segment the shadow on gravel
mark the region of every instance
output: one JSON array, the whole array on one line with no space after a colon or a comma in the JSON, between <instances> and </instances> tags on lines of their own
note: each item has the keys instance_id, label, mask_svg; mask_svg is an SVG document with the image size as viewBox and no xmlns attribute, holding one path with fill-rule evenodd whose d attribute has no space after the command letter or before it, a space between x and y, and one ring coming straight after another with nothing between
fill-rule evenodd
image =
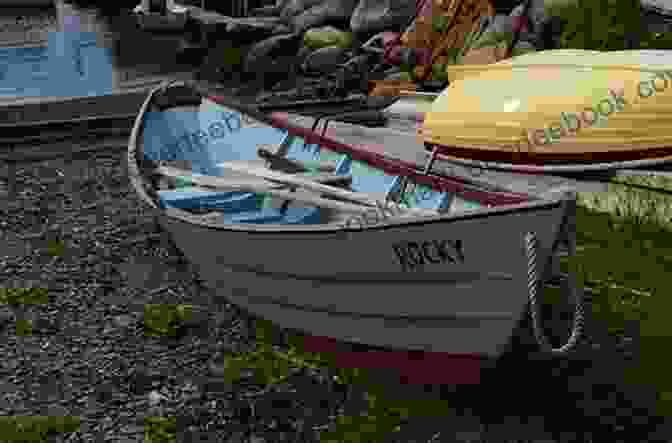
<instances>
[{"instance_id":1,"label":"shadow on gravel","mask_svg":"<svg viewBox=\"0 0 672 443\"><path fill-rule=\"evenodd\" d=\"M559 358L540 355L535 349L529 319L521 323L521 330L528 330L527 335L517 337L514 350L483 371L481 384L477 386L464 386L451 389L443 388L441 393L461 408L470 409L481 418L489 432L499 441L520 439L520 427L507 427L507 423L543 421L543 429L558 441L668 441L669 432L663 430L664 419L655 415L656 392L652 389L624 384L624 370L637 364L637 359L613 338L594 336L573 355ZM549 334L554 347L563 344L569 332L567 325L571 324L571 312L568 308L560 318L552 319ZM593 323L591 329L607 331L607 326Z\"/></svg>"}]
</instances>

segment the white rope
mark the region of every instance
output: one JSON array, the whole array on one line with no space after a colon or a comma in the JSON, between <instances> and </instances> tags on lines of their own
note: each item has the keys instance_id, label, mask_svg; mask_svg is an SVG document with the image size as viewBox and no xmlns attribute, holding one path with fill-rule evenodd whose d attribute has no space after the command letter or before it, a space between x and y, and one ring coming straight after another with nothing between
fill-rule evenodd
<instances>
[{"instance_id":1,"label":"white rope","mask_svg":"<svg viewBox=\"0 0 672 443\"><path fill-rule=\"evenodd\" d=\"M541 323L541 307L537 297L537 291L541 286L538 271L537 257L538 241L536 235L530 232L525 236L526 250L528 261L528 289L530 305L530 311L535 338L541 350L550 354L559 355L567 354L574 349L584 334L585 313L584 308L583 291L577 287L576 280L576 276L571 271L567 276L569 289L574 295L575 310L571 335L566 343L562 346L558 348L553 348L544 333ZM568 243L568 250L569 256L575 256L575 242L571 239Z\"/></svg>"}]
</instances>

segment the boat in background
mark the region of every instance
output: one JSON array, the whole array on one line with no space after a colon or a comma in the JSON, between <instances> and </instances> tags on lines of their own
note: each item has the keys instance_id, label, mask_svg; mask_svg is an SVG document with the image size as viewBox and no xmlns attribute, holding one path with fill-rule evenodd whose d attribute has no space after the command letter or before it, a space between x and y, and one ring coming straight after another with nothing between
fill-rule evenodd
<instances>
[{"instance_id":1,"label":"boat in background","mask_svg":"<svg viewBox=\"0 0 672 443\"><path fill-rule=\"evenodd\" d=\"M539 274L548 266L553 249L565 234L572 236L576 195L571 190L557 189L545 195L526 195L482 189L453 178L430 175L379 154L350 146L228 98L203 94L201 103L168 105L172 91L189 94L197 89L188 83L165 85L151 92L142 106L129 139L128 172L133 188L207 283L221 297L281 327L308 334L311 350L334 351L314 344L326 337L344 344L368 346L377 352L355 353L355 366L379 365L414 373L420 383L473 383L481 359L498 357L507 349L531 298L534 307ZM583 326L578 302L575 327L563 353L575 346Z\"/></svg>"},{"instance_id":2,"label":"boat in background","mask_svg":"<svg viewBox=\"0 0 672 443\"><path fill-rule=\"evenodd\" d=\"M669 51L625 51L607 52L568 50L553 50L527 54L491 65L455 67L451 84L433 103L431 111L426 114L421 135L429 151L436 149L440 158L453 162L491 169L545 173L654 167L669 163L672 158L672 134L669 129L672 115L672 94L668 88L668 72L672 72L672 58ZM656 75L660 77L653 90L650 83Z\"/></svg>"}]
</instances>

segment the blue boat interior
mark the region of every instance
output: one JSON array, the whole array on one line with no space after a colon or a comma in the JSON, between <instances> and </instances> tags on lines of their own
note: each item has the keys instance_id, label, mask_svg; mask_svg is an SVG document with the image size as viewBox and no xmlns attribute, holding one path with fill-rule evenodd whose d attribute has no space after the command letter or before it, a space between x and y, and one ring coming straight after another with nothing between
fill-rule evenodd
<instances>
[{"instance_id":1,"label":"blue boat interior","mask_svg":"<svg viewBox=\"0 0 672 443\"><path fill-rule=\"evenodd\" d=\"M275 145L275 152L283 153L286 158L301 162L309 171L317 173L320 165L331 164L338 175L350 175L352 179L351 190L365 193L383 201L395 195L405 207L441 210L449 209L452 199L452 193L436 191L409 183L401 196L402 178L372 167L365 162L353 161L350 156L332 151L315 144L307 144L303 138L289 135L284 131L269 127L254 127L244 128L238 132L217 138L215 132L209 130L217 125L216 115L203 116L203 111L197 108L189 111L153 112L146 114L143 136L143 151L150 159L171 161L188 160L195 172L222 177L227 173L216 165L221 161L243 161L260 162L257 152L258 145ZM206 212L215 211L222 213L224 222L234 224L315 224L324 223L325 210L315 206L295 206L264 194L248 192L209 190L192 184L187 176L173 189L163 189L158 191L161 203L165 206L190 211ZM201 132L200 138L188 136L188 129ZM211 127L203 130L203 123L208 121ZM227 127L219 125L219 130L225 131Z\"/></svg>"}]
</instances>

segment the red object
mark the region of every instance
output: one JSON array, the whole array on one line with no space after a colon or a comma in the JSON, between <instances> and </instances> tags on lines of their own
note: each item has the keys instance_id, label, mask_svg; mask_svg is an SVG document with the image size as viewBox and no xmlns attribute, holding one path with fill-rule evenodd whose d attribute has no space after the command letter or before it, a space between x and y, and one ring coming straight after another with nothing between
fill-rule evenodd
<instances>
[{"instance_id":1,"label":"red object","mask_svg":"<svg viewBox=\"0 0 672 443\"><path fill-rule=\"evenodd\" d=\"M394 65L401 65L403 61L401 57L402 49L403 45L402 40L403 33L385 32L383 38L385 53L384 55L386 63ZM405 32L413 26L418 17L431 17L432 13L432 0L416 0L416 15L413 23ZM417 50L416 55L418 57L417 64L425 65L431 63L431 58L432 48L412 48Z\"/></svg>"},{"instance_id":2,"label":"red object","mask_svg":"<svg viewBox=\"0 0 672 443\"><path fill-rule=\"evenodd\" d=\"M517 16L513 17L513 34L517 34L521 32L529 32L529 20L527 16Z\"/></svg>"},{"instance_id":3,"label":"red object","mask_svg":"<svg viewBox=\"0 0 672 443\"><path fill-rule=\"evenodd\" d=\"M401 351L389 350L357 351L345 350L348 344L341 344L334 339L328 337L310 336L304 336L304 352L329 353L334 355L337 366L341 368L388 369L398 372L403 383L414 384L445 384L450 385L479 384L481 369L484 357L479 355L438 353L417 351Z\"/></svg>"}]
</instances>

